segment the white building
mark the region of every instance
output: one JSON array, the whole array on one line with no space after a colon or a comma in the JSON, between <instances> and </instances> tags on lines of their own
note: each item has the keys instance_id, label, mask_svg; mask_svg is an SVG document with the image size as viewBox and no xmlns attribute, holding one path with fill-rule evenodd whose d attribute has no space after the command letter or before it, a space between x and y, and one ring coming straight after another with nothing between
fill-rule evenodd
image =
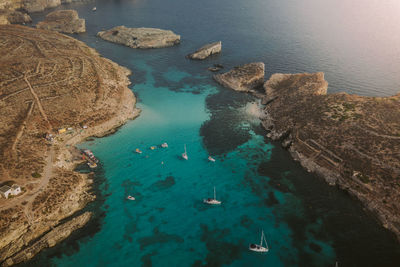
<instances>
[{"instance_id":1,"label":"white building","mask_svg":"<svg viewBox=\"0 0 400 267\"><path fill-rule=\"evenodd\" d=\"M17 195L21 193L21 187L15 184L10 187L10 186L5 185L1 187L0 188L0 196L4 197L4 198L8 199L9 195L13 195L13 196Z\"/></svg>"}]
</instances>

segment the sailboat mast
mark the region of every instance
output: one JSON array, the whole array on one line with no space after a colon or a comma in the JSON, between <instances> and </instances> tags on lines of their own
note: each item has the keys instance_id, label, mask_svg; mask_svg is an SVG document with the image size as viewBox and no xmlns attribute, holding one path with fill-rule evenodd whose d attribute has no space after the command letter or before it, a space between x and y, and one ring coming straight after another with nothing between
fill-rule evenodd
<instances>
[{"instance_id":1,"label":"sailboat mast","mask_svg":"<svg viewBox=\"0 0 400 267\"><path fill-rule=\"evenodd\" d=\"M263 231L262 229L262 232L261 239L260 246L262 246L263 236L264 236Z\"/></svg>"},{"instance_id":2,"label":"sailboat mast","mask_svg":"<svg viewBox=\"0 0 400 267\"><path fill-rule=\"evenodd\" d=\"M216 190L214 185L214 200L216 200Z\"/></svg>"},{"instance_id":3,"label":"sailboat mast","mask_svg":"<svg viewBox=\"0 0 400 267\"><path fill-rule=\"evenodd\" d=\"M186 144L184 144L184 145L185 155L186 153Z\"/></svg>"}]
</instances>

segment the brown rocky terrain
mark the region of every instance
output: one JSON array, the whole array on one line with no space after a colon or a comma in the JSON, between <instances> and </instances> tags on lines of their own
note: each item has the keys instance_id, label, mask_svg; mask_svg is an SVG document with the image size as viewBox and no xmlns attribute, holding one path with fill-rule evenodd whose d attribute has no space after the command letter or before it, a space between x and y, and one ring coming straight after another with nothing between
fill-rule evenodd
<instances>
[{"instance_id":1,"label":"brown rocky terrain","mask_svg":"<svg viewBox=\"0 0 400 267\"><path fill-rule=\"evenodd\" d=\"M133 48L145 49L156 48L160 48L169 47L180 43L180 36L176 34L169 30L165 30L153 28L130 28L123 26L118 26L106 31L101 31L96 35L105 40L116 43L121 44Z\"/></svg>"},{"instance_id":2,"label":"brown rocky terrain","mask_svg":"<svg viewBox=\"0 0 400 267\"><path fill-rule=\"evenodd\" d=\"M9 184L16 183L22 187L23 193L10 199L0 198L0 262L4 265L33 257L25 253L37 253L37 247L30 249L31 244L43 244L50 237L55 240L53 228L63 229L60 233L63 237L66 232L60 221L73 215L95 197L88 192L91 184L89 177L72 171L73 167L82 160L73 145L89 136L102 135L119 126L138 115L133 94L127 87L129 70L99 56L96 51L88 47L83 43L67 36L54 32L15 25L2 25L0 29L0 184ZM55 135L54 142L46 141L44 137L47 132ZM63 127L71 129L59 135L56 130ZM71 223L73 229L82 223Z\"/></svg>"},{"instance_id":3,"label":"brown rocky terrain","mask_svg":"<svg viewBox=\"0 0 400 267\"><path fill-rule=\"evenodd\" d=\"M266 117L262 119L264 127L269 131L268 136L274 140L280 140L283 146L288 148L294 159L299 161L306 169L319 175L332 185L336 184L362 201L369 210L376 214L385 227L395 232L400 240L400 94L390 97L365 97L343 93L333 94L327 94L328 83L325 81L323 73L304 74L274 74L264 85L266 95L264 99Z\"/></svg>"},{"instance_id":4,"label":"brown rocky terrain","mask_svg":"<svg viewBox=\"0 0 400 267\"><path fill-rule=\"evenodd\" d=\"M0 9L0 25L11 24L24 24L29 23L32 21L30 16L27 14L19 11L7 9Z\"/></svg>"},{"instance_id":5,"label":"brown rocky terrain","mask_svg":"<svg viewBox=\"0 0 400 267\"><path fill-rule=\"evenodd\" d=\"M238 91L252 91L256 88L262 85L264 81L265 65L261 61L256 63L251 63L236 67L226 73L214 75L214 79L219 83L224 86Z\"/></svg>"},{"instance_id":6,"label":"brown rocky terrain","mask_svg":"<svg viewBox=\"0 0 400 267\"><path fill-rule=\"evenodd\" d=\"M36 25L37 28L49 30L66 33L81 33L86 31L85 24L85 20L79 18L77 11L73 10L59 10L51 12L46 16L44 21L40 22Z\"/></svg>"},{"instance_id":7,"label":"brown rocky terrain","mask_svg":"<svg viewBox=\"0 0 400 267\"><path fill-rule=\"evenodd\" d=\"M220 53L222 48L222 44L221 41L220 41L204 45L193 53L187 55L187 58L191 59L202 60L214 54L216 54Z\"/></svg>"}]
</instances>

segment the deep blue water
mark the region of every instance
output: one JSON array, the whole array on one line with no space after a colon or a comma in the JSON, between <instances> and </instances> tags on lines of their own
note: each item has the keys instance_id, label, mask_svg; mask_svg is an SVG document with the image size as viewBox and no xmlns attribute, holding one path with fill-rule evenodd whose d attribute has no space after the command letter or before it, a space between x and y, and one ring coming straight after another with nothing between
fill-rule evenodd
<instances>
[{"instance_id":1,"label":"deep blue water","mask_svg":"<svg viewBox=\"0 0 400 267\"><path fill-rule=\"evenodd\" d=\"M400 266L400 247L393 234L387 231L354 200L345 193L304 171L279 145L266 139L257 116L258 102L250 96L222 88L213 81L206 67L221 62L226 68L254 61L266 62L267 77L272 73L325 71L330 92L343 91L368 95L392 95L400 85L399 38L380 30L364 17L381 19L381 15L372 16L375 7L356 0L351 7L346 2L307 0L303 2L255 0L244 1L140 0L135 1L101 1L63 6L58 9L74 8L86 19L87 33L74 36L96 49L104 56L132 70L132 89L138 98L138 107L142 109L141 116L123 127L114 135L85 143L80 146L92 149L101 162L95 177L98 199L87 208L95 212L95 217L90 224L59 245L40 254L27 265L84 266L334 266L337 260L340 266ZM153 50L137 50L106 42L94 36L97 32L118 25L171 29L182 36L182 43L175 47ZM203 61L189 61L183 57L205 43L222 39L223 53ZM265 232L271 250L265 255L252 254L247 248L250 242L259 242L261 228ZM201 199L212 196L214 185L222 205L214 207L204 205ZM397 16L387 16L383 27L392 25L395 32ZM168 142L170 148L152 150L148 147ZM189 160L184 162L179 156L187 144ZM33 15L34 22L41 20L45 14ZM214 155L215 163L207 161L208 154ZM135 195L136 201L125 200L127 195ZM139 147L144 154L133 153ZM356 3L364 7L361 12ZM96 13L90 10L97 5ZM388 5L398 6L388 0Z\"/></svg>"}]
</instances>

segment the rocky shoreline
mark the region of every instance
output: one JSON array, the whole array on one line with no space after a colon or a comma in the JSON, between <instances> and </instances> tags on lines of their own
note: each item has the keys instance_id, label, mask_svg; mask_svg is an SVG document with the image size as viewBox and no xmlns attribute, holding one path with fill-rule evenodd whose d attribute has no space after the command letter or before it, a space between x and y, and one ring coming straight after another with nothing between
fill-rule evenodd
<instances>
[{"instance_id":1,"label":"rocky shoreline","mask_svg":"<svg viewBox=\"0 0 400 267\"><path fill-rule=\"evenodd\" d=\"M11 73L7 72L7 64L1 64L1 72L9 75L2 85L4 89L0 97L0 105L7 116L1 118L2 130L11 135L5 139L0 138L0 176L4 179L15 179L10 177L19 177L15 181L24 188L24 193L12 199L0 199L0 262L4 267L30 259L43 248L50 247L63 240L74 230L83 226L90 218L90 212L74 218L76 213L85 207L87 203L94 200L95 196L90 192L92 181L89 175L74 172L74 167L82 161L75 145L92 136L102 136L114 131L128 120L133 119L141 112L135 108L136 99L128 87L130 71L105 58L101 58L95 51L79 41L67 36L52 32L15 25L0 26L0 38L10 43L15 38L25 37L26 43L16 43L24 53L15 53L12 45L2 47L1 58L8 62L13 62L13 67L35 75L13 77L17 72ZM56 135L51 143L46 142L42 135L47 131L52 131L67 124L73 126L71 132ZM12 120L20 114L25 114L25 119L16 124L8 123L7 118ZM53 46L45 48L41 42L47 42L48 38L52 40ZM29 91L21 88L24 84L28 84ZM78 92L82 97L74 97ZM80 125L89 126L82 129ZM14 140L11 144L6 140Z\"/></svg>"},{"instance_id":2,"label":"rocky shoreline","mask_svg":"<svg viewBox=\"0 0 400 267\"><path fill-rule=\"evenodd\" d=\"M330 185L335 185L348 192L362 202L366 208L374 214L384 227L395 233L400 241L400 184L398 180L400 173L400 155L395 153L400 150L400 94L390 97L365 97L343 93L333 94L327 94L328 83L324 78L324 73L281 74L274 74L264 83L262 91L247 87L245 91L252 93L261 100L264 105L262 121L262 125L268 132L267 137L280 142L289 152L294 160L298 161L305 169L321 177ZM240 75L241 82L246 83L246 78L250 83L257 75L253 72L248 72L247 76ZM235 74L228 79L236 81L226 87L243 92L243 89L236 86L237 80ZM241 72L246 73L240 65Z\"/></svg>"}]
</instances>

